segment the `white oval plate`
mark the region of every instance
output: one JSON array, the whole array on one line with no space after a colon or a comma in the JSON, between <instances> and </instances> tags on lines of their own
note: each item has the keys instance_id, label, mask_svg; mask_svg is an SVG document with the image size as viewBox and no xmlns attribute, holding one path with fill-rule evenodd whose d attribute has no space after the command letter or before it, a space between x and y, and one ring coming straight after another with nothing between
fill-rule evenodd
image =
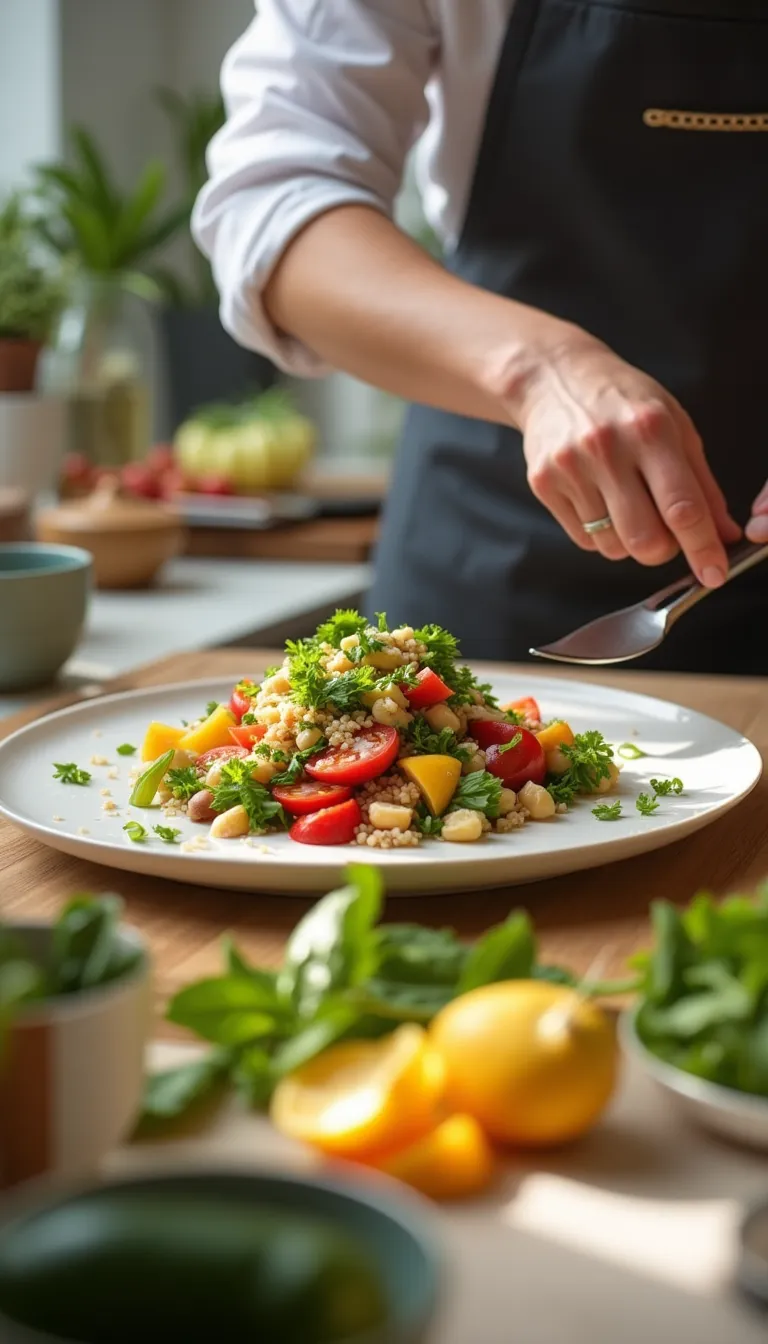
<instances>
[{"instance_id":1,"label":"white oval plate","mask_svg":"<svg viewBox=\"0 0 768 1344\"><path fill-rule=\"evenodd\" d=\"M169 824L160 812L128 808L131 768L138 759L116 755L118 744L140 744L150 719L177 723L198 717L208 700L227 700L232 683L206 681L113 695L55 713L24 728L0 744L0 812L51 847L114 868L221 888L291 894L323 892L339 879L351 859L373 861L384 866L388 890L401 893L444 892L533 881L608 863L669 844L712 822L747 795L761 776L761 757L745 737L714 720L674 704L604 687L553 678L496 676L494 689L503 701L531 693L539 700L544 720L565 717L577 732L598 728L613 745L632 740L650 754L644 758L624 763L619 791L624 813L618 822L598 822L589 800L579 801L571 811L546 823L530 822L518 830L465 845L426 841L417 849L384 852L366 848L301 846L285 835L208 842L208 848L190 854L153 836L143 844L132 843L121 828L132 817L151 827L159 822L182 828L182 842L208 832L182 818ZM663 798L656 814L644 818L635 809L637 793L647 790L651 776L680 776L686 788L682 796ZM53 779L53 762L72 762L92 772L88 787L67 786ZM120 812L104 813L101 789L109 789ZM92 765L91 756L105 756L109 766ZM108 778L109 769L119 770L119 779Z\"/></svg>"}]
</instances>

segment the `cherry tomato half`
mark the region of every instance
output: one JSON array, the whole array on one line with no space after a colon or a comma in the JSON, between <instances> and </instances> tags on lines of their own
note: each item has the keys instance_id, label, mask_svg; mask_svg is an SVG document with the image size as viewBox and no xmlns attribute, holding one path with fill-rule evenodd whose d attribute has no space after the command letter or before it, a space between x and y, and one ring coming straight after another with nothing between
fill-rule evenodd
<instances>
[{"instance_id":1,"label":"cherry tomato half","mask_svg":"<svg viewBox=\"0 0 768 1344\"><path fill-rule=\"evenodd\" d=\"M241 690L238 684L234 689L231 696L228 707L235 716L239 724L245 714L251 710L251 700Z\"/></svg>"},{"instance_id":2,"label":"cherry tomato half","mask_svg":"<svg viewBox=\"0 0 768 1344\"><path fill-rule=\"evenodd\" d=\"M266 733L267 729L266 725L258 724L252 724L229 728L230 736L237 745L249 750L263 738Z\"/></svg>"},{"instance_id":3,"label":"cherry tomato half","mask_svg":"<svg viewBox=\"0 0 768 1344\"><path fill-rule=\"evenodd\" d=\"M298 816L311 814L323 809L327 809L346 802L351 794L351 790L346 786L309 780L305 780L291 785L276 785L272 791L275 799L289 812Z\"/></svg>"},{"instance_id":4,"label":"cherry tomato half","mask_svg":"<svg viewBox=\"0 0 768 1344\"><path fill-rule=\"evenodd\" d=\"M495 720L476 720L470 722L468 730L471 736L477 741L479 746L484 750L493 745L502 745L513 740L520 731L520 727L507 721Z\"/></svg>"},{"instance_id":5,"label":"cherry tomato half","mask_svg":"<svg viewBox=\"0 0 768 1344\"><path fill-rule=\"evenodd\" d=\"M316 845L339 845L351 843L354 838L356 828L360 824L362 815L358 804L355 799L351 798L341 804L323 809L298 818L289 831L291 838L300 843Z\"/></svg>"},{"instance_id":6,"label":"cherry tomato half","mask_svg":"<svg viewBox=\"0 0 768 1344\"><path fill-rule=\"evenodd\" d=\"M394 727L376 724L360 731L348 746L332 746L310 759L305 766L306 773L312 778L325 782L355 787L377 777L386 772L396 759L400 745L398 732Z\"/></svg>"},{"instance_id":7,"label":"cherry tomato half","mask_svg":"<svg viewBox=\"0 0 768 1344\"><path fill-rule=\"evenodd\" d=\"M488 747L486 753L486 770L501 779L506 787L518 791L527 782L543 784L546 774L546 760L544 750L532 732L519 726L515 731L520 738L519 742L509 739L515 744L493 744Z\"/></svg>"},{"instance_id":8,"label":"cherry tomato half","mask_svg":"<svg viewBox=\"0 0 768 1344\"><path fill-rule=\"evenodd\" d=\"M426 668L417 674L417 685L403 689L412 710L424 709L449 699L453 692L432 669Z\"/></svg>"},{"instance_id":9,"label":"cherry tomato half","mask_svg":"<svg viewBox=\"0 0 768 1344\"><path fill-rule=\"evenodd\" d=\"M541 718L540 709L538 703L535 698L528 696L508 703L500 707L505 711L511 710L521 715L528 722L541 723Z\"/></svg>"},{"instance_id":10,"label":"cherry tomato half","mask_svg":"<svg viewBox=\"0 0 768 1344\"><path fill-rule=\"evenodd\" d=\"M194 767L198 773L206 773L215 761L224 761L235 758L245 758L250 754L249 750L242 746L233 745L213 748L197 757L194 763Z\"/></svg>"}]
</instances>

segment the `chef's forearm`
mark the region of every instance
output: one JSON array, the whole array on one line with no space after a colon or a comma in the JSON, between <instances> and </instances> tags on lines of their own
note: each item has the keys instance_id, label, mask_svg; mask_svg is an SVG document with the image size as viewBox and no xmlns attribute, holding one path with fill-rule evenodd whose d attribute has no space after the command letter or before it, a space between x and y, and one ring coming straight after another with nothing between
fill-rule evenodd
<instances>
[{"instance_id":1,"label":"chef's forearm","mask_svg":"<svg viewBox=\"0 0 768 1344\"><path fill-rule=\"evenodd\" d=\"M573 328L547 315L486 292L453 277L383 215L368 207L350 206L333 210L310 223L287 250L269 281L264 300L274 325L312 348L326 363L399 396L461 414L514 423L528 383L545 349L568 337Z\"/></svg>"}]
</instances>

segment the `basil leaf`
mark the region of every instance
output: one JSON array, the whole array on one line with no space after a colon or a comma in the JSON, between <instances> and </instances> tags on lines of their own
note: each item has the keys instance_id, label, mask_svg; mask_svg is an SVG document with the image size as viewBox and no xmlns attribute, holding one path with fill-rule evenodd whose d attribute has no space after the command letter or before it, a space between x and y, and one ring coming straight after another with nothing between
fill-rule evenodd
<instances>
[{"instance_id":1,"label":"basil leaf","mask_svg":"<svg viewBox=\"0 0 768 1344\"><path fill-rule=\"evenodd\" d=\"M536 941L529 917L522 910L512 913L506 922L492 929L472 947L457 987L457 994L462 994L481 986L503 980L531 978L536 958Z\"/></svg>"},{"instance_id":2,"label":"basil leaf","mask_svg":"<svg viewBox=\"0 0 768 1344\"><path fill-rule=\"evenodd\" d=\"M211 1095L226 1076L229 1058L220 1052L212 1051L203 1058L148 1076L145 1083L141 1120L177 1118Z\"/></svg>"},{"instance_id":3,"label":"basil leaf","mask_svg":"<svg viewBox=\"0 0 768 1344\"><path fill-rule=\"evenodd\" d=\"M375 942L370 933L379 917L382 904L382 880L379 870L369 866L353 865L348 869L350 885L327 895L301 920L288 941L283 967L277 980L280 995L292 1002L301 1017L312 1018L324 1000L340 989L363 982L375 968Z\"/></svg>"},{"instance_id":4,"label":"basil leaf","mask_svg":"<svg viewBox=\"0 0 768 1344\"><path fill-rule=\"evenodd\" d=\"M167 1020L188 1028L206 1040L225 1046L243 1045L263 1037L283 1033L286 1025L286 1011L272 988L261 985L249 978L233 976L202 980L179 991L169 1003L166 1013Z\"/></svg>"},{"instance_id":5,"label":"basil leaf","mask_svg":"<svg viewBox=\"0 0 768 1344\"><path fill-rule=\"evenodd\" d=\"M263 1109L268 1105L276 1080L272 1058L266 1050L259 1046L251 1046L239 1054L232 1070L231 1079L247 1106Z\"/></svg>"},{"instance_id":6,"label":"basil leaf","mask_svg":"<svg viewBox=\"0 0 768 1344\"><path fill-rule=\"evenodd\" d=\"M175 752L172 748L148 766L139 776L133 788L129 801L131 805L146 808L151 807L158 789L174 758Z\"/></svg>"},{"instance_id":7,"label":"basil leaf","mask_svg":"<svg viewBox=\"0 0 768 1344\"><path fill-rule=\"evenodd\" d=\"M278 1046L272 1058L272 1068L274 1081L302 1066L344 1037L355 1025L359 1017L358 1009L340 1002L328 1005L321 1015L291 1038Z\"/></svg>"},{"instance_id":8,"label":"basil leaf","mask_svg":"<svg viewBox=\"0 0 768 1344\"><path fill-rule=\"evenodd\" d=\"M279 1002L277 995L277 973L252 966L238 948L229 934L222 936L221 945L229 977L243 977L261 986L265 992L273 997L275 1003Z\"/></svg>"},{"instance_id":9,"label":"basil leaf","mask_svg":"<svg viewBox=\"0 0 768 1344\"><path fill-rule=\"evenodd\" d=\"M415 924L384 925L376 932L377 962L376 975L384 980L456 986L467 959L468 950L451 929L433 929Z\"/></svg>"},{"instance_id":10,"label":"basil leaf","mask_svg":"<svg viewBox=\"0 0 768 1344\"><path fill-rule=\"evenodd\" d=\"M96 901L84 895L74 897L66 906L52 929L49 978L51 995L73 993L102 984L123 973L142 956L139 951L123 952L116 938L118 921L124 904L116 895L107 895Z\"/></svg>"}]
</instances>

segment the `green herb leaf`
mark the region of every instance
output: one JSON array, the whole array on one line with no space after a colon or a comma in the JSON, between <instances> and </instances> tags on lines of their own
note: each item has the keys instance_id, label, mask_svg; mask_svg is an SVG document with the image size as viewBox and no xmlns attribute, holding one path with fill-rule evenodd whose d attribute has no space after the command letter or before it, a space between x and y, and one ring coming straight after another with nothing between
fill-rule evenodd
<instances>
[{"instance_id":1,"label":"green herb leaf","mask_svg":"<svg viewBox=\"0 0 768 1344\"><path fill-rule=\"evenodd\" d=\"M556 802L570 803L576 794L596 792L601 780L610 776L609 766L613 756L613 750L599 731L593 730L582 734L577 734L572 744L561 743L560 750L570 763L567 772L550 781L548 788Z\"/></svg>"},{"instance_id":2,"label":"green herb leaf","mask_svg":"<svg viewBox=\"0 0 768 1344\"><path fill-rule=\"evenodd\" d=\"M481 811L490 819L499 817L502 784L500 779L486 771L474 771L469 774L461 777L448 809L449 812L465 808Z\"/></svg>"},{"instance_id":3,"label":"green herb leaf","mask_svg":"<svg viewBox=\"0 0 768 1344\"><path fill-rule=\"evenodd\" d=\"M337 609L334 615L327 621L318 626L315 638L319 643L327 643L338 650L342 640L356 634L360 635L366 632L368 621L354 609Z\"/></svg>"},{"instance_id":4,"label":"green herb leaf","mask_svg":"<svg viewBox=\"0 0 768 1344\"><path fill-rule=\"evenodd\" d=\"M414 814L412 824L425 837L438 836L442 833L444 822L442 818L432 816L427 810L420 807Z\"/></svg>"},{"instance_id":5,"label":"green herb leaf","mask_svg":"<svg viewBox=\"0 0 768 1344\"><path fill-rule=\"evenodd\" d=\"M612 821L620 819L622 810L621 800L617 800L610 804L600 804L592 809L592 813L598 820L605 821Z\"/></svg>"},{"instance_id":6,"label":"green herb leaf","mask_svg":"<svg viewBox=\"0 0 768 1344\"><path fill-rule=\"evenodd\" d=\"M284 753L276 751L272 753L272 760L288 761L286 769L272 778L270 782L270 787L289 785L298 781L304 773L304 767L307 761L327 747L327 742L325 738L321 738L317 743L310 747L294 753L289 759Z\"/></svg>"},{"instance_id":7,"label":"green herb leaf","mask_svg":"<svg viewBox=\"0 0 768 1344\"><path fill-rule=\"evenodd\" d=\"M281 995L292 1002L301 1017L310 1018L315 1015L322 1003L339 990L366 981L375 970L375 945L370 934L380 915L383 895L383 884L379 869L352 864L348 870L349 885L326 896L311 909L294 930L287 944L284 961L278 980Z\"/></svg>"},{"instance_id":8,"label":"green herb leaf","mask_svg":"<svg viewBox=\"0 0 768 1344\"><path fill-rule=\"evenodd\" d=\"M117 754L128 757L136 754L137 748L131 744L125 743L116 747Z\"/></svg>"},{"instance_id":9,"label":"green herb leaf","mask_svg":"<svg viewBox=\"0 0 768 1344\"><path fill-rule=\"evenodd\" d=\"M524 911L516 911L511 914L506 922L493 928L478 941L470 951L457 987L457 994L462 994L484 985L504 980L531 978L536 959L536 940L530 920Z\"/></svg>"},{"instance_id":10,"label":"green herb leaf","mask_svg":"<svg viewBox=\"0 0 768 1344\"><path fill-rule=\"evenodd\" d=\"M659 804L657 799L646 793L641 793L636 800L636 808L643 816L650 816L658 810Z\"/></svg>"},{"instance_id":11,"label":"green herb leaf","mask_svg":"<svg viewBox=\"0 0 768 1344\"><path fill-rule=\"evenodd\" d=\"M164 842L172 845L176 843L182 832L178 829L161 825L157 825L153 828L153 832Z\"/></svg>"},{"instance_id":12,"label":"green herb leaf","mask_svg":"<svg viewBox=\"0 0 768 1344\"><path fill-rule=\"evenodd\" d=\"M247 699L254 699L258 695L261 688L259 684L249 679L244 679L236 684L236 691L242 696ZM274 674L280 669L276 668L270 668L265 673L265 678Z\"/></svg>"},{"instance_id":13,"label":"green herb leaf","mask_svg":"<svg viewBox=\"0 0 768 1344\"><path fill-rule=\"evenodd\" d=\"M503 754L513 749L519 745L522 740L522 734L517 732L510 741L499 746L498 750L498 754Z\"/></svg>"},{"instance_id":14,"label":"green herb leaf","mask_svg":"<svg viewBox=\"0 0 768 1344\"><path fill-rule=\"evenodd\" d=\"M375 614L375 619L378 630L383 633L387 633L388 629L386 613L380 612Z\"/></svg>"},{"instance_id":15,"label":"green herb leaf","mask_svg":"<svg viewBox=\"0 0 768 1344\"><path fill-rule=\"evenodd\" d=\"M176 752L171 748L154 762L150 763L137 779L129 800L131 805L146 808L151 807L153 803L159 787L170 767Z\"/></svg>"},{"instance_id":16,"label":"green herb leaf","mask_svg":"<svg viewBox=\"0 0 768 1344\"><path fill-rule=\"evenodd\" d=\"M141 1118L143 1122L155 1120L171 1120L183 1115L211 1096L226 1077L229 1063L228 1055L216 1051L212 1051L203 1058L147 1076L145 1085Z\"/></svg>"},{"instance_id":17,"label":"green herb leaf","mask_svg":"<svg viewBox=\"0 0 768 1344\"><path fill-rule=\"evenodd\" d=\"M89 772L78 767L73 761L69 763L54 763L54 773L53 778L59 780L63 783L81 786L86 786L90 781L92 777Z\"/></svg>"},{"instance_id":18,"label":"green herb leaf","mask_svg":"<svg viewBox=\"0 0 768 1344\"><path fill-rule=\"evenodd\" d=\"M445 728L436 733L422 716L417 714L407 727L407 739L415 754L433 754L450 755L463 762L469 760L473 753L473 748L459 744L456 733L449 728Z\"/></svg>"},{"instance_id":19,"label":"green herb leaf","mask_svg":"<svg viewBox=\"0 0 768 1344\"><path fill-rule=\"evenodd\" d=\"M617 754L626 759L637 759L645 757L648 753L639 748L636 744L629 742L624 742L617 749Z\"/></svg>"},{"instance_id":20,"label":"green herb leaf","mask_svg":"<svg viewBox=\"0 0 768 1344\"><path fill-rule=\"evenodd\" d=\"M148 837L148 831L141 823L135 820L130 820L122 828L132 842L137 843L142 843L146 841Z\"/></svg>"},{"instance_id":21,"label":"green herb leaf","mask_svg":"<svg viewBox=\"0 0 768 1344\"><path fill-rule=\"evenodd\" d=\"M193 767L189 766L179 769L170 769L167 774L167 783L173 797L180 800L187 801L203 788L203 782Z\"/></svg>"},{"instance_id":22,"label":"green herb leaf","mask_svg":"<svg viewBox=\"0 0 768 1344\"><path fill-rule=\"evenodd\" d=\"M249 819L252 832L263 833L270 826L288 824L281 806L272 796L265 786L252 778L253 760L234 758L224 763L219 784L212 789L212 808L218 812L224 812L237 805L244 807Z\"/></svg>"},{"instance_id":23,"label":"green herb leaf","mask_svg":"<svg viewBox=\"0 0 768 1344\"><path fill-rule=\"evenodd\" d=\"M203 718L209 718L220 706L220 702L214 700L207 702Z\"/></svg>"},{"instance_id":24,"label":"green herb leaf","mask_svg":"<svg viewBox=\"0 0 768 1344\"><path fill-rule=\"evenodd\" d=\"M375 977L380 980L412 984L426 984L455 987L465 965L469 952L468 947L460 940L452 929L434 929L416 924L386 924L375 930L376 964Z\"/></svg>"},{"instance_id":25,"label":"green herb leaf","mask_svg":"<svg viewBox=\"0 0 768 1344\"><path fill-rule=\"evenodd\" d=\"M650 784L656 796L666 796L671 794L680 795L683 790L683 782L677 777L669 779L651 779Z\"/></svg>"},{"instance_id":26,"label":"green herb leaf","mask_svg":"<svg viewBox=\"0 0 768 1344\"><path fill-rule=\"evenodd\" d=\"M124 904L118 896L107 894L97 899L84 895L76 896L66 904L54 926L51 942L48 977L51 994L69 994L110 982L131 972L140 965L143 955L140 948L127 944L119 937L118 927Z\"/></svg>"},{"instance_id":27,"label":"green herb leaf","mask_svg":"<svg viewBox=\"0 0 768 1344\"><path fill-rule=\"evenodd\" d=\"M284 1031L289 1015L273 987L264 986L253 978L237 975L202 980L181 990L171 999L166 1012L167 1020L190 1029L206 1040L227 1047L239 1046Z\"/></svg>"},{"instance_id":28,"label":"green herb leaf","mask_svg":"<svg viewBox=\"0 0 768 1344\"><path fill-rule=\"evenodd\" d=\"M452 634L437 624L428 624L414 631L414 638L427 647L420 660L423 666L429 666L447 685L454 686L455 664L460 651L458 641Z\"/></svg>"}]
</instances>

